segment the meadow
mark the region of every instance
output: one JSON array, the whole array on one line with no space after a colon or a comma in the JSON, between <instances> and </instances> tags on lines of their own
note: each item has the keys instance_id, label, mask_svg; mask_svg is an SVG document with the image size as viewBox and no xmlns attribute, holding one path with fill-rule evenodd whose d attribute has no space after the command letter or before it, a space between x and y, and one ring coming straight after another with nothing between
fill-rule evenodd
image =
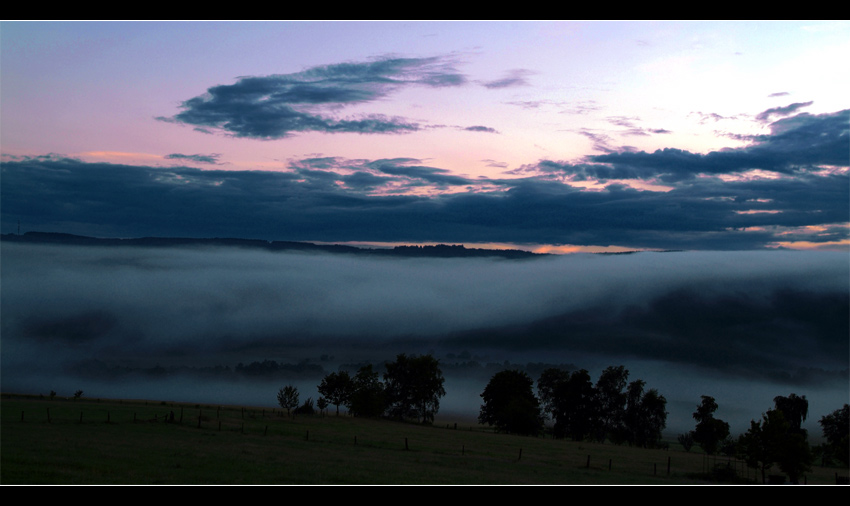
<instances>
[{"instance_id":1,"label":"meadow","mask_svg":"<svg viewBox=\"0 0 850 506\"><path fill-rule=\"evenodd\" d=\"M500 434L473 422L459 422L438 418L431 427L383 420L325 414L290 416L278 409L136 400L80 399L3 394L0 402L1 428L0 477L1 484L278 484L612 484L678 485L718 483L711 478L713 468L732 466L740 479L754 481L757 473L731 458L705 456L696 448L686 453L670 438L669 449L661 450ZM847 469L814 466L805 479L808 484L835 484L835 475L847 476ZM714 476L729 475L728 469Z\"/></svg>"}]
</instances>

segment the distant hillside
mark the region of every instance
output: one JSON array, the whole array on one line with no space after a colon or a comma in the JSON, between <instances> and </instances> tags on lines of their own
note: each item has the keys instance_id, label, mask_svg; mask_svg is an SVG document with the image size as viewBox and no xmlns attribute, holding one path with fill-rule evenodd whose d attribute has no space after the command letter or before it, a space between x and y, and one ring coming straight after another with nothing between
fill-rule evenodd
<instances>
[{"instance_id":1,"label":"distant hillside","mask_svg":"<svg viewBox=\"0 0 850 506\"><path fill-rule=\"evenodd\" d=\"M506 250L467 248L462 245L400 246L390 249L364 248L342 245L323 245L306 242L282 241L271 241L252 239L226 238L181 238L151 237L122 239L118 238L100 238L53 232L28 232L22 235L14 234L0 234L0 240L6 242L96 246L134 246L157 247L200 246L224 246L260 249L271 251L295 251L337 253L399 257L428 257L451 258L474 257L499 257L509 259L523 259L540 257L548 255L513 249Z\"/></svg>"}]
</instances>

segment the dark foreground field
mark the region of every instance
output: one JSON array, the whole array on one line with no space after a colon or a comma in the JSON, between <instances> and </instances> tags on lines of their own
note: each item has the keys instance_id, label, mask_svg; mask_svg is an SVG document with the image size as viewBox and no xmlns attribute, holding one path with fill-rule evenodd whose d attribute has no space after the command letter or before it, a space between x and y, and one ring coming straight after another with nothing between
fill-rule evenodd
<instances>
[{"instance_id":1,"label":"dark foreground field","mask_svg":"<svg viewBox=\"0 0 850 506\"><path fill-rule=\"evenodd\" d=\"M685 453L672 444L668 451L495 434L481 426L463 425L440 419L431 427L342 416L282 416L280 410L156 402L26 397L3 394L0 483L5 484L670 484L711 484L699 474L730 462L724 458L707 460L698 452ZM836 472L847 477L847 469L814 467L806 478L807 484L834 484ZM730 461L739 478L754 480L755 472ZM175 422L165 421L172 411Z\"/></svg>"}]
</instances>

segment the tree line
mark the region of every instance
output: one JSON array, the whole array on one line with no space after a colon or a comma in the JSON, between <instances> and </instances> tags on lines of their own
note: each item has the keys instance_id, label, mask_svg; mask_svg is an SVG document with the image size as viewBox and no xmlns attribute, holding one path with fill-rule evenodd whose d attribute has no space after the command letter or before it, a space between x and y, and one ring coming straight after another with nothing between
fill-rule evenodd
<instances>
[{"instance_id":1,"label":"tree line","mask_svg":"<svg viewBox=\"0 0 850 506\"><path fill-rule=\"evenodd\" d=\"M610 366L604 370L595 385L586 369L571 372L560 368L547 368L537 380L538 399L533 390L533 380L527 373L517 370L505 370L494 375L481 395L484 401L479 416L479 421L495 427L497 431L520 434L537 435L543 431L545 419L550 418L554 422L553 435L559 438L570 438L575 441L588 440L603 442L607 439L619 444L626 443L643 447L656 447L660 445L662 432L666 426L666 399L655 389L645 390L646 383L642 380L628 381L629 371L623 366Z\"/></svg>"},{"instance_id":2,"label":"tree line","mask_svg":"<svg viewBox=\"0 0 850 506\"><path fill-rule=\"evenodd\" d=\"M649 448L665 446L662 442L662 432L667 426L666 398L640 378L629 383L629 371L623 365L606 367L594 384L587 370L570 371L561 367L544 368L537 381L537 396L534 387L534 381L526 372L516 369L507 369L494 374L480 395L483 399L478 418L480 423L493 426L500 432L536 436L543 432L547 418L552 421L553 437L584 441L610 442ZM446 394L440 362L431 355L400 355L386 365L382 375L371 364L363 366L352 376L346 371L332 372L324 377L317 388L321 396L316 403L321 411L334 404L337 416L342 405L354 416L377 417L432 423L440 407L440 399ZM730 438L730 424L714 416L719 407L714 397L703 395L693 414L695 429L677 438L687 452L696 443L707 454L725 453L743 458L749 466L760 470L764 481L766 472L776 465L795 483L810 468L815 456L807 441L807 431L800 427L809 414L807 398L793 394L774 397L774 408L762 414L761 421L752 420L748 431L736 439ZM822 447L823 456L848 465L850 454L850 407L846 403L841 409L821 418L820 422L827 444ZM297 388L290 385L279 390L278 402L285 410L306 413L313 413L313 400L309 399L299 407Z\"/></svg>"},{"instance_id":3,"label":"tree line","mask_svg":"<svg viewBox=\"0 0 850 506\"><path fill-rule=\"evenodd\" d=\"M421 423L432 423L440 405L440 398L445 395L444 378L437 359L431 355L411 356L399 354L395 361L386 363L382 381L380 375L371 364L361 367L353 377L347 371L333 372L324 377L318 387L321 396L320 401L334 405L338 415L340 406L345 406L353 416L373 417L384 416L400 420L415 420Z\"/></svg>"},{"instance_id":4,"label":"tree line","mask_svg":"<svg viewBox=\"0 0 850 506\"><path fill-rule=\"evenodd\" d=\"M751 420L749 429L735 440L730 437L729 424L713 416L718 407L714 397L702 396L702 401L692 416L697 422L694 430L679 436L679 441L688 452L695 442L709 455L720 452L744 459L749 467L760 471L763 483L769 470L775 465L788 476L792 483L798 483L800 478L810 470L816 455L808 443L807 430L801 427L808 415L808 402L805 395L801 396L792 393L788 396L778 396L774 398L774 408L766 411L758 421ZM835 460L846 466L850 460L850 405L846 405L819 420L826 443L820 449L822 460Z\"/></svg>"}]
</instances>

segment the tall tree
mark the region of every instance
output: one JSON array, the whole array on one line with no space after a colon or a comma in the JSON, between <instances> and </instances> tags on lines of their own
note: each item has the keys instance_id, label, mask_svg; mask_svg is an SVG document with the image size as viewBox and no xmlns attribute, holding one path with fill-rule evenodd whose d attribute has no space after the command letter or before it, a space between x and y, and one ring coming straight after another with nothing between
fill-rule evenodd
<instances>
[{"instance_id":1,"label":"tall tree","mask_svg":"<svg viewBox=\"0 0 850 506\"><path fill-rule=\"evenodd\" d=\"M655 389L651 389L644 394L645 380L635 380L629 384L626 394L627 401L623 421L623 432L628 443L643 447L656 447L661 440L662 432L666 426L666 398Z\"/></svg>"},{"instance_id":2,"label":"tall tree","mask_svg":"<svg viewBox=\"0 0 850 506\"><path fill-rule=\"evenodd\" d=\"M444 386L444 379L437 360L431 355L413 356L409 357L404 354L399 354L395 362L387 363L384 376L388 415L400 419L412 417L423 423L432 423L439 408L439 401L446 393Z\"/></svg>"},{"instance_id":3,"label":"tall tree","mask_svg":"<svg viewBox=\"0 0 850 506\"><path fill-rule=\"evenodd\" d=\"M281 407L287 410L287 414L289 415L291 409L298 406L299 398L299 394L297 388L291 385L279 389L277 396L278 402Z\"/></svg>"},{"instance_id":4,"label":"tall tree","mask_svg":"<svg viewBox=\"0 0 850 506\"><path fill-rule=\"evenodd\" d=\"M349 401L349 409L355 416L370 417L376 417L380 416L384 413L386 406L386 402L384 384L380 381L378 372L374 371L372 365L370 364L360 368L355 376L353 380L353 391Z\"/></svg>"},{"instance_id":5,"label":"tall tree","mask_svg":"<svg viewBox=\"0 0 850 506\"><path fill-rule=\"evenodd\" d=\"M531 435L537 435L543 428L543 416L538 399L533 394L533 381L526 372L515 370L506 370L495 374L490 380L481 395L484 402L479 413L479 422L494 426L500 432Z\"/></svg>"},{"instance_id":6,"label":"tall tree","mask_svg":"<svg viewBox=\"0 0 850 506\"><path fill-rule=\"evenodd\" d=\"M714 412L718 409L718 405L713 397L703 395L701 404L697 406L697 410L693 414L693 418L698 422L694 432L694 439L703 449L707 454L715 454L721 442L725 440L729 435L729 424L719 419L714 418Z\"/></svg>"},{"instance_id":7,"label":"tall tree","mask_svg":"<svg viewBox=\"0 0 850 506\"><path fill-rule=\"evenodd\" d=\"M638 425L631 430L635 435L635 445L647 448L653 448L658 446L661 440L663 431L666 427L666 420L667 416L666 405L666 398L655 389L651 389L640 399Z\"/></svg>"},{"instance_id":8,"label":"tall tree","mask_svg":"<svg viewBox=\"0 0 850 506\"><path fill-rule=\"evenodd\" d=\"M598 398L600 418L600 425L597 438L600 442L604 442L605 438L610 434L617 432L623 423L627 398L627 394L624 390L627 384L629 372L624 366L608 366L601 374L596 384L596 391Z\"/></svg>"},{"instance_id":9,"label":"tall tree","mask_svg":"<svg viewBox=\"0 0 850 506\"><path fill-rule=\"evenodd\" d=\"M828 447L832 455L845 465L850 464L850 404L845 404L842 408L822 417L819 422L822 428L824 438L827 440Z\"/></svg>"},{"instance_id":10,"label":"tall tree","mask_svg":"<svg viewBox=\"0 0 850 506\"><path fill-rule=\"evenodd\" d=\"M792 432L806 435L806 431L801 428L802 422L806 420L808 413L808 402L805 395L798 397L795 393L791 393L788 397L778 396L774 398L775 408L783 413L786 420L789 424Z\"/></svg>"},{"instance_id":11,"label":"tall tree","mask_svg":"<svg viewBox=\"0 0 850 506\"><path fill-rule=\"evenodd\" d=\"M780 411L776 410L769 410L762 415L762 420L758 421L752 420L749 430L738 438L738 450L743 456L749 467L761 470L763 484L766 482L766 472L777 462L782 441L790 426Z\"/></svg>"},{"instance_id":12,"label":"tall tree","mask_svg":"<svg viewBox=\"0 0 850 506\"><path fill-rule=\"evenodd\" d=\"M566 369L554 368L547 368L541 374L537 381L537 387L541 406L545 414L554 419L556 410L556 392L560 385L569 381L570 373Z\"/></svg>"},{"instance_id":13,"label":"tall tree","mask_svg":"<svg viewBox=\"0 0 850 506\"><path fill-rule=\"evenodd\" d=\"M559 383L554 394L555 409L554 413L555 423L554 430L557 437L570 436L574 441L579 441L594 433L599 424L599 408L597 394L587 370L582 369L571 374L569 381Z\"/></svg>"},{"instance_id":14,"label":"tall tree","mask_svg":"<svg viewBox=\"0 0 850 506\"><path fill-rule=\"evenodd\" d=\"M336 414L339 415L339 406L348 404L353 391L354 385L352 379L347 371L342 371L329 374L323 378L321 383L318 387L318 392L328 400L328 401L336 406Z\"/></svg>"}]
</instances>

